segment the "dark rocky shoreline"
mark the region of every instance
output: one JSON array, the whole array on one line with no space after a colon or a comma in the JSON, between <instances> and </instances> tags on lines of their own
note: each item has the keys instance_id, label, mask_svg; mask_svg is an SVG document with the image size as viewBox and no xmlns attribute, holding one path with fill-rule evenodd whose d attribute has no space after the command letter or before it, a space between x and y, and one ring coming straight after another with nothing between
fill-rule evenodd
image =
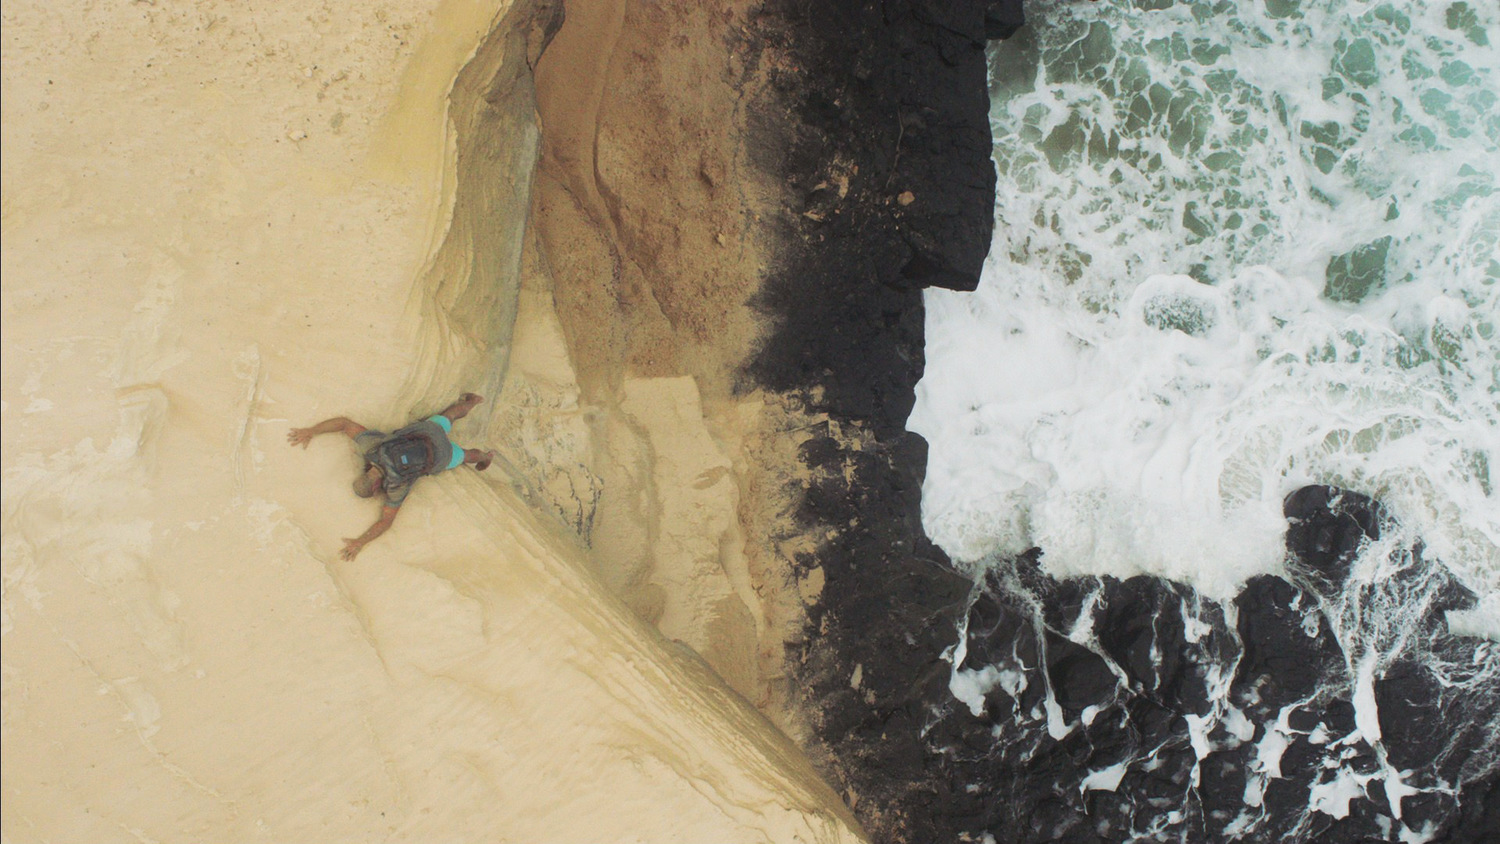
<instances>
[{"instance_id":1,"label":"dark rocky shoreline","mask_svg":"<svg viewBox=\"0 0 1500 844\"><path fill-rule=\"evenodd\" d=\"M813 718L828 772L878 841L956 841L965 824L954 813L963 787L921 739L930 706L946 696L949 667L939 656L949 646L972 585L924 535L920 522L921 482L925 472L926 442L904 429L924 362L924 286L974 290L992 235L994 189L985 52L986 39L1010 34L1020 23L1020 2L804 2L772 0L755 21L751 41L760 45L771 85L756 109L751 145L760 166L783 175L785 213L774 223L783 250L758 304L778 325L744 374L747 384L803 397L809 410L830 420L801 453L816 478L797 517L810 534L831 536L821 550L795 562L803 572L820 566L826 579L821 601L811 608L794 685L802 689L802 707Z\"/></svg>"},{"instance_id":2,"label":"dark rocky shoreline","mask_svg":"<svg viewBox=\"0 0 1500 844\"><path fill-rule=\"evenodd\" d=\"M1309 608L1344 584L1351 547L1377 531L1381 515L1375 503L1313 487L1288 500L1290 550L1303 564L1298 583L1266 576L1250 582L1230 611L1177 584L1153 578L1053 581L1037 569L1038 550L976 583L958 573L920 527L920 499L927 443L904 428L923 367L923 287L974 290L990 242L994 196L984 45L1020 26L1020 2L800 2L772 0L750 27L771 87L754 107L757 163L784 179L784 212L772 224L785 247L758 305L778 326L744 374L744 385L796 395L829 420L801 451L814 478L798 516L807 533L828 537L821 549L795 562L802 571L821 568L827 583L809 618L794 683L813 722L824 768L878 842L1117 841L1145 834L1204 841L1231 838L1267 721L1286 708L1296 722L1283 758L1285 777L1267 780L1263 815L1248 840L1388 840L1392 832L1378 781L1343 819L1307 812L1310 788L1330 759L1370 775L1377 761L1370 745L1316 743L1317 729L1343 736L1355 728L1348 684L1337 682L1346 660L1326 623L1309 635ZM1443 697L1421 666L1402 663L1375 686L1392 763L1425 772L1418 787L1463 780L1464 749L1476 743L1495 752L1483 715L1499 699L1488 691ZM1440 841L1481 841L1500 826L1500 773L1471 770L1461 794L1407 797L1407 823L1432 823ZM951 671L1008 663L1023 686L1014 698L995 685L976 715L948 690ZM1464 605L1465 597L1453 583L1432 600L1428 646L1462 662L1460 650L1486 647L1439 632L1442 610ZM1217 697L1236 702L1252 723L1195 737L1187 721L1214 713ZM1157 760L1123 774L1118 790L1081 787L1089 773L1146 757ZM1098 630L1098 653L1064 635L1087 610ZM1043 696L1059 705L1065 736L1050 733ZM947 660L962 624L967 652L956 667Z\"/></svg>"},{"instance_id":3,"label":"dark rocky shoreline","mask_svg":"<svg viewBox=\"0 0 1500 844\"><path fill-rule=\"evenodd\" d=\"M951 700L928 725L927 741L952 777L986 787L960 805L964 832L1015 842L1161 840L1386 841L1399 831L1385 786L1394 781L1414 791L1399 801L1405 826L1441 841L1476 842L1500 828L1493 799L1497 742L1488 719L1500 699L1489 642L1448 635L1443 613L1472 606L1475 597L1417 549L1402 549L1396 576L1375 587L1346 583L1355 553L1366 539L1377 539L1387 518L1370 498L1325 487L1307 487L1287 499L1289 577L1253 577L1230 605L1217 604L1189 587L1154 577L1052 579L1038 570L1038 551L990 571L972 594L956 668L993 672L978 688L977 712ZM1381 734L1377 748L1363 735L1352 663L1377 653L1382 643L1364 638L1330 616L1340 608L1385 611L1392 601L1420 611L1420 625L1392 662L1373 678L1373 698Z\"/></svg>"}]
</instances>

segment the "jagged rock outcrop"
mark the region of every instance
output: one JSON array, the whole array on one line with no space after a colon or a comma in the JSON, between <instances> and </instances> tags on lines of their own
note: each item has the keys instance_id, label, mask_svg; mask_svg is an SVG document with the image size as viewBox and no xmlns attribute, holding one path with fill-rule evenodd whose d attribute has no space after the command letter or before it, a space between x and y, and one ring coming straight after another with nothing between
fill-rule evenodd
<instances>
[{"instance_id":1,"label":"jagged rock outcrop","mask_svg":"<svg viewBox=\"0 0 1500 844\"><path fill-rule=\"evenodd\" d=\"M902 1L799 3L771 0L748 28L757 66L769 82L752 105L752 154L760 166L782 175L782 208L771 223L780 249L756 305L774 321L772 331L745 370L743 386L798 395L821 420L800 450L812 477L795 517L821 544L794 560L801 575L815 572L826 584L810 610L806 640L790 655L791 667L827 766L864 823L882 840L952 841L962 785L942 771L921 738L928 705L946 692L948 665L940 660L971 585L922 534L920 494L926 443L904 429L924 356L922 288L974 289L991 238L994 185L986 87L985 40L1011 33L1020 22L1020 3Z\"/></svg>"},{"instance_id":2,"label":"jagged rock outcrop","mask_svg":"<svg viewBox=\"0 0 1500 844\"><path fill-rule=\"evenodd\" d=\"M1475 598L1416 549L1394 548L1388 579L1351 579L1346 565L1390 519L1370 497L1328 487L1307 487L1289 496L1288 579L1270 575L1253 578L1230 604L1215 602L1188 586L1153 577L1052 579L1039 570L1040 549L989 572L975 588L953 658L955 703L936 702L926 735L934 765L953 781L977 786L937 813L957 841L989 833L1002 842L1089 842L1150 839L1371 841L1388 839L1402 828L1456 843L1482 840L1488 796L1499 776L1486 714L1500 701L1500 679L1487 641L1450 635L1443 613L1472 606ZM1330 563L1345 562L1343 575L1331 575Z\"/></svg>"}]
</instances>

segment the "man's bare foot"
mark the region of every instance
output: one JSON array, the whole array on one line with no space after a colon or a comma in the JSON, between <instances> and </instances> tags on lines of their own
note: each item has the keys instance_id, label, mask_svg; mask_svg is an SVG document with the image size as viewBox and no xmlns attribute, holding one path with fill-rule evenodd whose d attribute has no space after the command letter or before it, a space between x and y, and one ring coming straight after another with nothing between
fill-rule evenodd
<instances>
[{"instance_id":1,"label":"man's bare foot","mask_svg":"<svg viewBox=\"0 0 1500 844\"><path fill-rule=\"evenodd\" d=\"M442 411L441 415L445 416L451 421L456 421L463 418L476 406L484 400L477 393L465 392L454 402Z\"/></svg>"},{"instance_id":2,"label":"man's bare foot","mask_svg":"<svg viewBox=\"0 0 1500 844\"><path fill-rule=\"evenodd\" d=\"M475 463L475 469L478 471L485 471L491 464L498 453L492 450L488 450L484 453L484 457Z\"/></svg>"}]
</instances>

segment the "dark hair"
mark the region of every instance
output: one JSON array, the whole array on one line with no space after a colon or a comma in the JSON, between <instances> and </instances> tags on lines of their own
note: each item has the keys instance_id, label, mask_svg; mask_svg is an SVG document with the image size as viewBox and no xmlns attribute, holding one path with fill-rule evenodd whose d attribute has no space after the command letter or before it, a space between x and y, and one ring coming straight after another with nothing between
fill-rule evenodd
<instances>
[{"instance_id":1,"label":"dark hair","mask_svg":"<svg viewBox=\"0 0 1500 844\"><path fill-rule=\"evenodd\" d=\"M353 489L356 495L362 498L371 498L380 490L382 477L377 467L367 465L365 469L353 482Z\"/></svg>"}]
</instances>

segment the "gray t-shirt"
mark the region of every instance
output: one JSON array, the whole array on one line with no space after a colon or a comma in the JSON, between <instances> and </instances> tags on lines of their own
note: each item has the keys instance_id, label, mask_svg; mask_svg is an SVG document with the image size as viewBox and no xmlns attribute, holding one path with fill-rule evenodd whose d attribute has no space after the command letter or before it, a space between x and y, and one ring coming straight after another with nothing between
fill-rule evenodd
<instances>
[{"instance_id":1,"label":"gray t-shirt","mask_svg":"<svg viewBox=\"0 0 1500 844\"><path fill-rule=\"evenodd\" d=\"M394 436L410 432L417 432L429 438L435 448L433 468L424 474L432 475L452 468L462 461L463 450L455 446L447 436L452 424L447 418L439 415L414 422L392 433L375 430L367 430L355 436L354 441L362 456ZM384 487L388 506L399 507L410 492L411 483L389 485Z\"/></svg>"}]
</instances>

